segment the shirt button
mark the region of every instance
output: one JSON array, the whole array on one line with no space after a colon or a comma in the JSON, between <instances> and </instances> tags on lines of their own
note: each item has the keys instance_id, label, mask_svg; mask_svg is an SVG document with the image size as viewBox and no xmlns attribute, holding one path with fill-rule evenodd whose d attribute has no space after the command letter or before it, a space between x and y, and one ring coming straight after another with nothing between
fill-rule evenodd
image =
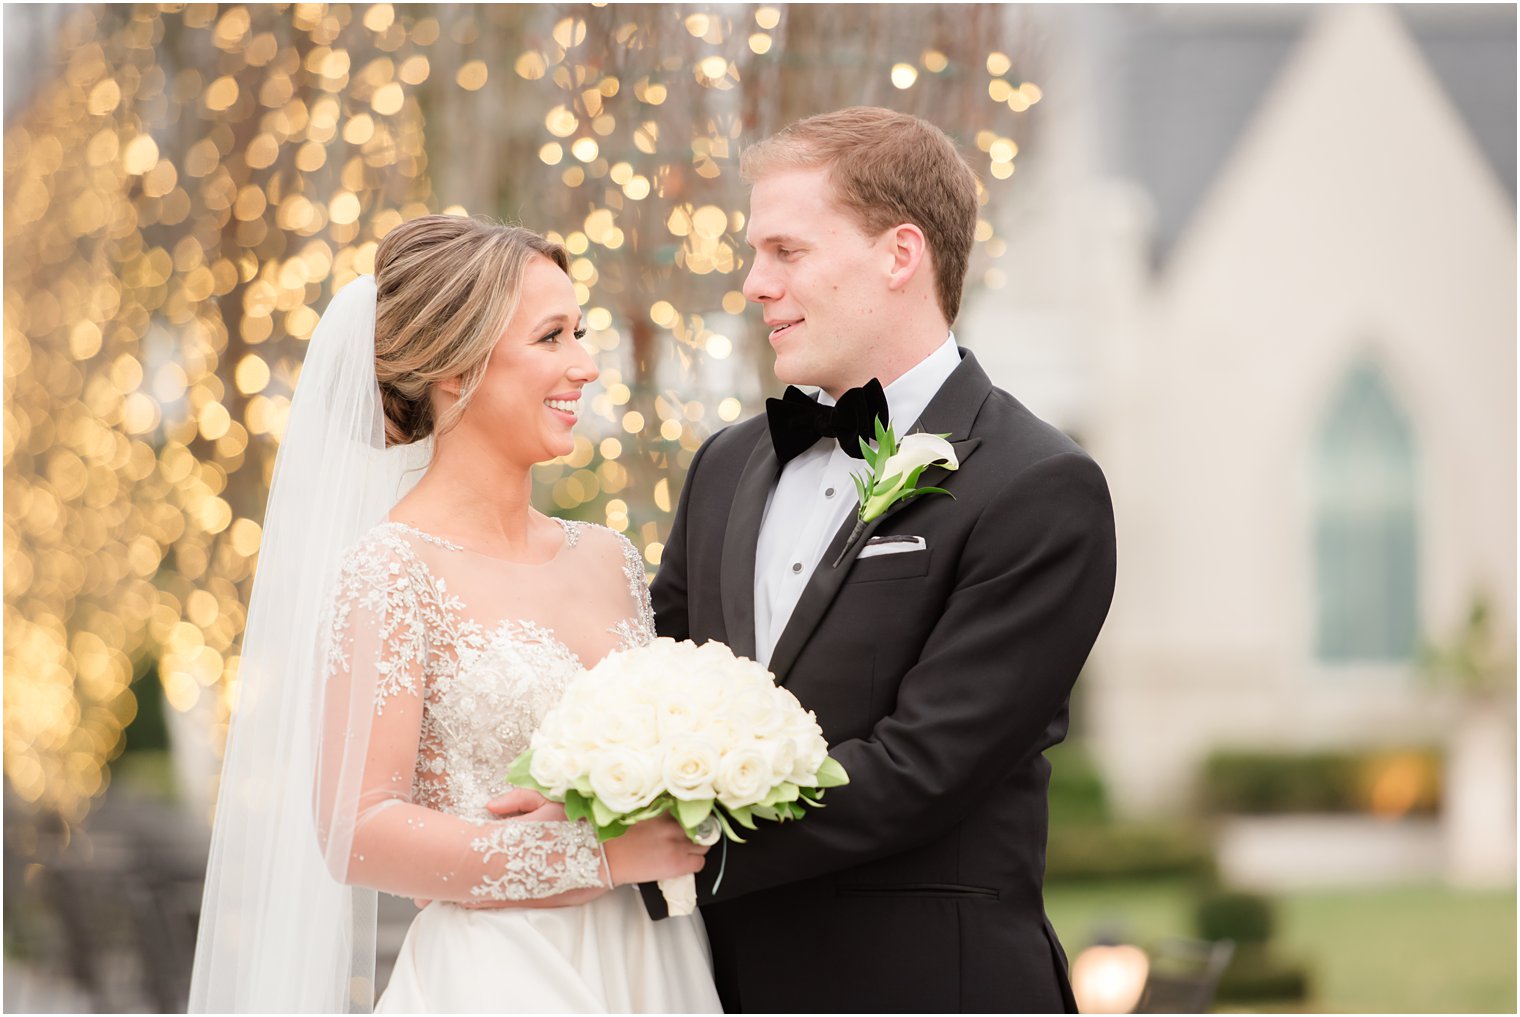
<instances>
[{"instance_id":1,"label":"shirt button","mask_svg":"<svg viewBox=\"0 0 1520 1017\"><path fill-rule=\"evenodd\" d=\"M835 493L835 489L831 487L826 489L825 494L826 498L832 498Z\"/></svg>"},{"instance_id":2,"label":"shirt button","mask_svg":"<svg viewBox=\"0 0 1520 1017\"><path fill-rule=\"evenodd\" d=\"M796 562L791 565L791 570L794 574L796 573L800 573L802 569L802 565L800 562Z\"/></svg>"}]
</instances>

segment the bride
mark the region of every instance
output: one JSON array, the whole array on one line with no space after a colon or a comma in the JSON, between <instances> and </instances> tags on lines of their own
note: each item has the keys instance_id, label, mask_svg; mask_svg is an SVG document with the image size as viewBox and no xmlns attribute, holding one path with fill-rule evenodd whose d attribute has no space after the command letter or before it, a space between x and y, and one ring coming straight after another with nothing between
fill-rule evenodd
<instances>
[{"instance_id":1,"label":"bride","mask_svg":"<svg viewBox=\"0 0 1520 1017\"><path fill-rule=\"evenodd\" d=\"M366 1011L374 997L375 890L429 900L410 928L378 1010L398 1012L517 1011L718 1011L700 918L649 921L633 884L700 870L704 855L669 817L640 824L600 848L591 829L550 804L522 818L498 819L486 804L504 789L504 772L573 676L609 652L654 638L640 555L624 537L604 527L552 519L530 508L531 466L570 452L583 389L598 373L578 341L580 316L562 248L528 231L448 215L404 222L379 244L375 278L359 277L335 296L310 343L274 474L235 694L191 990L191 1011Z\"/></svg>"}]
</instances>

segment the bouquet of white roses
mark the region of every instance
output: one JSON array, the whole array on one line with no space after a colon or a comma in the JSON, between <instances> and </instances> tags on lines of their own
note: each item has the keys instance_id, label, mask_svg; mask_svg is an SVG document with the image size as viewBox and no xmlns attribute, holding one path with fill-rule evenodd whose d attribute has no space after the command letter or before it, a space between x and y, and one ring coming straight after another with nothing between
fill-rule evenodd
<instances>
[{"instance_id":1,"label":"bouquet of white roses","mask_svg":"<svg viewBox=\"0 0 1520 1017\"><path fill-rule=\"evenodd\" d=\"M632 824L670 812L694 842L713 844L721 833L742 843L734 825L754 830L756 819L776 821L802 818L808 806L820 806L824 789L848 783L844 768L832 758L815 718L758 663L736 655L723 643L697 644L660 638L645 646L614 653L573 680L508 772L509 781L563 803L569 819L587 819L603 841L623 834ZM689 913L694 904L693 878L660 881L673 913Z\"/></svg>"}]
</instances>

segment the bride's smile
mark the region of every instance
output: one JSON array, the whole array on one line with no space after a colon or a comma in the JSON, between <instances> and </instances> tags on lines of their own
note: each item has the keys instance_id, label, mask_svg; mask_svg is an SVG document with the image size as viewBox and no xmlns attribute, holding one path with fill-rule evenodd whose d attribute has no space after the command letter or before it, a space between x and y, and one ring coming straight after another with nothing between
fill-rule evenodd
<instances>
[{"instance_id":1,"label":"bride's smile","mask_svg":"<svg viewBox=\"0 0 1520 1017\"><path fill-rule=\"evenodd\" d=\"M598 377L598 369L582 342L581 314L569 276L549 259L540 257L525 266L520 300L491 353L479 383L453 431L467 443L491 448L514 464L524 467L570 453L574 447L572 428L579 421L582 389ZM459 386L443 385L439 398L451 399ZM457 438L455 434L445 434L444 443Z\"/></svg>"}]
</instances>

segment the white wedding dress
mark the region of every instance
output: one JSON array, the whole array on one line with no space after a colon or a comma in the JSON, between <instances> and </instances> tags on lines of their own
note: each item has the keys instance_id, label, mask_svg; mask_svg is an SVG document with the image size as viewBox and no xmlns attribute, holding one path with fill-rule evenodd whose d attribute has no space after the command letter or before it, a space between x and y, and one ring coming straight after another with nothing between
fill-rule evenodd
<instances>
[{"instance_id":1,"label":"white wedding dress","mask_svg":"<svg viewBox=\"0 0 1520 1017\"><path fill-rule=\"evenodd\" d=\"M602 853L585 823L497 820L484 806L505 788L505 771L574 676L612 650L645 644L655 635L642 563L628 540L604 527L561 521L565 543L548 563L504 562L395 521L378 525L345 559L333 615L327 667L330 703L341 700L344 688L374 681L374 703L347 879L388 893L431 900L411 925L376 1012L719 1012L706 938L699 916L650 921L634 886L623 886L582 905L555 908L462 909L457 901L527 900L600 884Z\"/></svg>"}]
</instances>

